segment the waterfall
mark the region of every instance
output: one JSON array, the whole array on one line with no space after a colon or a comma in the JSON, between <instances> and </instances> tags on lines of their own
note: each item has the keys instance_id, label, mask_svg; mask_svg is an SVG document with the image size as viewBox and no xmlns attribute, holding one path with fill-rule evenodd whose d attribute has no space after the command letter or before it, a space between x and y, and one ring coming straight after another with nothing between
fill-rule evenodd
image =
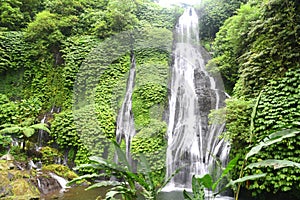
<instances>
[{"instance_id":1,"label":"waterfall","mask_svg":"<svg viewBox=\"0 0 300 200\"><path fill-rule=\"evenodd\" d=\"M37 142L36 149L38 151L43 147L43 143L48 142L43 140L47 139L45 140L47 140L48 134L43 130L41 128L38 132ZM55 113L59 113L60 111L60 107L58 107L52 106L51 111L47 113L43 115L45 116L41 119L40 123L48 123L46 122L50 119L49 118L53 117L54 112Z\"/></svg>"},{"instance_id":2,"label":"waterfall","mask_svg":"<svg viewBox=\"0 0 300 200\"><path fill-rule=\"evenodd\" d=\"M131 146L131 141L134 135L135 135L134 120L132 110L132 95L134 87L136 71L135 68L136 67L134 54L131 51L131 65L127 81L127 86L125 96L120 110L119 111L117 119L117 125L116 134L117 142L120 143L123 137L125 139L126 149L126 156L128 161L131 162L130 150Z\"/></svg>"},{"instance_id":3,"label":"waterfall","mask_svg":"<svg viewBox=\"0 0 300 200\"><path fill-rule=\"evenodd\" d=\"M37 150L39 150L43 145L44 132L45 132L44 130L40 129L38 132L37 146ZM46 113L40 123L45 123L45 121L47 116Z\"/></svg>"},{"instance_id":4,"label":"waterfall","mask_svg":"<svg viewBox=\"0 0 300 200\"><path fill-rule=\"evenodd\" d=\"M215 166L215 157L221 160L222 164L225 165L228 156L229 148L227 143L217 137L222 133L225 124L218 124L208 125L208 115L211 109L217 109L222 106L226 95L219 87L219 85L211 75L205 70L205 63L202 50L199 46L198 16L193 8L188 8L179 19L176 29L175 45L174 52L174 62L171 68L171 76L169 102L168 129L167 133L168 137L167 160L167 178L177 169L182 168L178 174L172 179L169 185L170 188L191 188L191 179L194 174L205 174L210 172Z\"/></svg>"},{"instance_id":5,"label":"waterfall","mask_svg":"<svg viewBox=\"0 0 300 200\"><path fill-rule=\"evenodd\" d=\"M43 174L38 172L38 176L36 177L37 183L38 188L41 193L41 194L45 195L46 194L52 193L56 191L64 192L66 188L70 188L66 186L68 182L68 181L61 177L55 174L50 172L50 173Z\"/></svg>"},{"instance_id":6,"label":"waterfall","mask_svg":"<svg viewBox=\"0 0 300 200\"><path fill-rule=\"evenodd\" d=\"M50 172L49 175L58 182L62 189L60 190L63 191L67 188L69 188L67 185L68 181L65 179L55 174Z\"/></svg>"}]
</instances>

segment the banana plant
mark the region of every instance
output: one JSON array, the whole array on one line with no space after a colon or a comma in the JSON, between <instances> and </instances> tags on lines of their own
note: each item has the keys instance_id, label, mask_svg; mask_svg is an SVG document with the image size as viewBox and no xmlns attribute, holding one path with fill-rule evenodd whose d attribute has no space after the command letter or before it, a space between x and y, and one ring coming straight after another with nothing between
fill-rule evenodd
<instances>
[{"instance_id":1,"label":"banana plant","mask_svg":"<svg viewBox=\"0 0 300 200\"><path fill-rule=\"evenodd\" d=\"M185 199L188 200L204 200L205 198L205 188L209 190L216 191L217 188L219 184L224 178L228 176L229 172L235 167L238 161L239 157L240 156L237 156L229 162L225 169L222 172L221 176L214 182L210 174L205 174L201 176L197 175L194 175L192 178L192 195L188 194L188 193L185 189L183 193ZM225 187L222 191L226 189Z\"/></svg>"},{"instance_id":2,"label":"banana plant","mask_svg":"<svg viewBox=\"0 0 300 200\"><path fill-rule=\"evenodd\" d=\"M82 180L86 179L104 177L116 177L117 179L123 181L113 181L109 180L96 183L86 189L89 190L95 188L108 186L113 187L106 193L106 200L114 200L116 195L120 195L126 200L131 200L136 199L138 194L149 200L156 200L158 194L162 189L171 179L180 170L177 170L159 186L154 185L154 177L151 172L151 169L148 162L144 156L140 155L139 169L138 172L134 173L126 157L125 153L121 150L119 145L114 141L112 141L118 156L118 163L113 162L96 156L91 156L89 159L93 162L89 164L84 164L77 167L74 169L77 170L83 168L92 168L100 171L106 171L101 174L90 174L81 176L72 180L69 184L75 183Z\"/></svg>"}]
</instances>

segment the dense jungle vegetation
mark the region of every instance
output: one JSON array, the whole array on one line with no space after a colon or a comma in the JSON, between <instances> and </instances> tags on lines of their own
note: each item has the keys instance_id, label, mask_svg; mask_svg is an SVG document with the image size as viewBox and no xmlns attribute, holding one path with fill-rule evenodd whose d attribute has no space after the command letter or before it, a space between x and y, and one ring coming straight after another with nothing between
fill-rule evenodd
<instances>
[{"instance_id":1,"label":"dense jungle vegetation","mask_svg":"<svg viewBox=\"0 0 300 200\"><path fill-rule=\"evenodd\" d=\"M300 20L300 1L271 0L261 1L249 0L246 4L242 4L234 13L234 15L224 20L223 10L225 6L216 6L204 17L200 21L201 26L222 24L222 26L210 27L205 32L201 32L202 37L207 39L214 38L212 47L213 57L206 67L213 72L221 72L227 92L233 96L226 101L226 108L219 110L219 114L226 114L226 131L223 136L228 138L232 145L231 156L238 154L244 155L249 149L244 148L257 144L264 138L274 132L285 129L299 129L300 111L299 113L300 83L299 75L300 59L300 28L299 24ZM251 191L252 195L260 198L275 199L282 195L289 199L299 199L300 180L299 175L300 171L297 167L277 169L269 168L263 168L247 171L246 174L253 174L261 172L267 172L266 178L248 182L244 187ZM279 159L299 162L300 135L273 145L267 148L251 159L250 163L266 159ZM251 130L251 114L256 102L258 103L253 121L253 130ZM210 1L204 1L204 5L217 5ZM272 193L278 196L268 196L267 193ZM239 172L236 168L236 178ZM242 159L239 166L243 165ZM209 7L203 6L204 10ZM220 23L210 23L216 21ZM287 194L293 195L288 197Z\"/></svg>"},{"instance_id":2,"label":"dense jungle vegetation","mask_svg":"<svg viewBox=\"0 0 300 200\"><path fill-rule=\"evenodd\" d=\"M121 105L131 60L130 50L134 52L137 71L132 108L137 134L133 139L131 150L134 158L138 158L140 153L144 153L153 171L155 184L159 185L165 177L165 163L166 133L167 125L164 121L164 111L167 107L169 66L172 62L171 50L172 34L176 21L183 11L181 7L162 8L151 0L137 0L133 1L117 0L1 0L0 8L0 156L10 152L18 162L26 162L31 159L35 161L41 160L45 166L53 164L60 158L70 167L89 162L88 156L100 155L106 158L113 158L110 149L114 148L108 140L115 137L117 113ZM196 7L199 14L199 19L201 44L213 55L206 67L212 73L221 73L227 93L232 97L226 100L226 107L211 114L225 117L219 121L226 121L226 132L222 135L231 142L231 158L238 154L244 155L250 148L272 133L284 129L299 129L300 115L300 2L296 0L202 0ZM249 169L244 174L267 173L265 178L245 183L242 187L258 199L275 199L274 195L285 198L300 199L300 169L290 167L278 169L270 168ZM251 158L250 162L266 159L275 159L288 160L300 163L300 136L295 136L270 146ZM39 128L46 129L40 126L33 127L43 119L49 126L49 136L43 138L43 144L40 153L32 154L38 141ZM251 113L258 101L254 121L254 130L250 132L251 122ZM231 176L238 178L240 169L243 164L242 158ZM11 146L16 140L24 142L23 146ZM83 169L77 173L93 172L93 169ZM103 44L108 52L101 52Z\"/></svg>"}]
</instances>

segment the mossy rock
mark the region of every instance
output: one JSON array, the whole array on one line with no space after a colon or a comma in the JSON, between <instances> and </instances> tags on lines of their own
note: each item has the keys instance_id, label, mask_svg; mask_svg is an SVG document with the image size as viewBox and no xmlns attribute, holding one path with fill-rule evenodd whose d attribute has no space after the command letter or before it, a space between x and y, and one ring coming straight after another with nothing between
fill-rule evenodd
<instances>
[{"instance_id":1,"label":"mossy rock","mask_svg":"<svg viewBox=\"0 0 300 200\"><path fill-rule=\"evenodd\" d=\"M9 170L7 173L7 175L11 182L12 181L17 179L26 178L30 178L30 176L27 172L18 170Z\"/></svg>"},{"instance_id":2,"label":"mossy rock","mask_svg":"<svg viewBox=\"0 0 300 200\"><path fill-rule=\"evenodd\" d=\"M12 187L12 192L14 197L15 197L14 199L35 199L39 199L40 197L40 193L38 189L39 188L37 188L27 180L25 179L18 179L14 181L10 184Z\"/></svg>"},{"instance_id":3,"label":"mossy rock","mask_svg":"<svg viewBox=\"0 0 300 200\"><path fill-rule=\"evenodd\" d=\"M28 199L39 199L40 194L37 188L29 181L30 175L28 172L14 169L10 170L0 170L0 199L12 199L16 200L21 199L27 200ZM8 163L6 163L1 161L0 163L3 165Z\"/></svg>"},{"instance_id":4,"label":"mossy rock","mask_svg":"<svg viewBox=\"0 0 300 200\"><path fill-rule=\"evenodd\" d=\"M42 147L42 149L40 151L42 155L42 163L48 165L55 163L55 160L60 157L61 159L63 156L57 149L49 147L50 146L44 146L46 147Z\"/></svg>"},{"instance_id":5,"label":"mossy rock","mask_svg":"<svg viewBox=\"0 0 300 200\"><path fill-rule=\"evenodd\" d=\"M15 165L14 165L12 160L0 160L0 171L3 170L8 170L16 168L15 167Z\"/></svg>"},{"instance_id":6,"label":"mossy rock","mask_svg":"<svg viewBox=\"0 0 300 200\"><path fill-rule=\"evenodd\" d=\"M3 196L4 197L12 195L12 193L10 183L11 182L8 176L8 172L3 170L4 171L0 171L0 198L1 200Z\"/></svg>"},{"instance_id":7,"label":"mossy rock","mask_svg":"<svg viewBox=\"0 0 300 200\"><path fill-rule=\"evenodd\" d=\"M44 171L48 171L56 173L57 175L62 177L68 180L71 180L78 177L78 175L74 172L72 171L67 167L63 165L55 164L50 164L52 165L43 166L42 170Z\"/></svg>"},{"instance_id":8,"label":"mossy rock","mask_svg":"<svg viewBox=\"0 0 300 200\"><path fill-rule=\"evenodd\" d=\"M14 178L17 177L22 177L21 172L13 174L15 172L11 173L12 169L8 171L2 171L0 174L0 181L1 179L0 186L0 199L4 199L9 200L9 199L18 200L26 200L39 199L40 197L40 193L38 189L27 179L19 178Z\"/></svg>"}]
</instances>

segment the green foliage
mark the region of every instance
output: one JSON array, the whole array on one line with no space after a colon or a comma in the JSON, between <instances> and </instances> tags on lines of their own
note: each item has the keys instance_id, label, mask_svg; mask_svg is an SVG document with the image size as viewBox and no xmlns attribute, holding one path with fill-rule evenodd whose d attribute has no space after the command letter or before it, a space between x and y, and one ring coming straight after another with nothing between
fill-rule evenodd
<instances>
[{"instance_id":1,"label":"green foliage","mask_svg":"<svg viewBox=\"0 0 300 200\"><path fill-rule=\"evenodd\" d=\"M115 131L115 114L112 109L106 106L98 105L92 105L84 107L83 109L74 112L81 112L79 113L75 113L76 119L76 127L79 134L82 142L89 150L91 155L103 155L104 158L107 158L108 154L108 149L110 145L109 140L111 138L113 138ZM98 116L92 116L96 114Z\"/></svg>"},{"instance_id":2,"label":"green foliage","mask_svg":"<svg viewBox=\"0 0 300 200\"><path fill-rule=\"evenodd\" d=\"M48 165L53 164L59 159L63 157L63 155L56 149L52 148L48 146L44 147L42 147L40 151L42 155L41 162L42 160L43 165Z\"/></svg>"},{"instance_id":3,"label":"green foliage","mask_svg":"<svg viewBox=\"0 0 300 200\"><path fill-rule=\"evenodd\" d=\"M114 198L115 195L120 194L125 199L131 200L137 198L138 193L147 199L155 200L157 197L157 195L161 190L170 180L171 177L163 182L158 188L155 187L152 174L150 172L152 171L149 164L145 158L141 154L140 159L140 165L136 173L133 173L132 168L129 164L125 154L120 148L116 142L113 142L116 152L118 156L118 164L109 161L99 157L93 156L89 159L94 162L91 164L85 164L78 167L79 168L93 168L99 170L105 170L104 176L114 176L124 181L125 182L111 181L103 181L100 183L96 183L88 188L89 189L106 186L113 186L110 190L106 195L106 199ZM74 179L70 183L90 177L94 177L98 175L93 174L89 176L84 176ZM139 192L137 187L137 185L141 188ZM178 171L174 172L177 173Z\"/></svg>"},{"instance_id":4,"label":"green foliage","mask_svg":"<svg viewBox=\"0 0 300 200\"><path fill-rule=\"evenodd\" d=\"M184 199L187 200L205 200L205 193L204 189L205 187L209 188L212 183L212 180L210 175L207 174L201 177L197 177L194 175L193 174L192 181L192 188L193 196L192 196L185 190L183 191Z\"/></svg>"},{"instance_id":5,"label":"green foliage","mask_svg":"<svg viewBox=\"0 0 300 200\"><path fill-rule=\"evenodd\" d=\"M232 141L232 149L231 154L235 154L240 153L245 154L245 146L252 143L257 144L256 149L251 149L249 156L253 153L258 155L249 158L249 163L256 163L249 166L270 166L266 168L254 169L251 167L246 170L246 174L253 174L259 172L267 173L266 180L255 180L251 182L248 189L253 190L252 194L255 195L262 193L271 192L275 193L291 191L299 189L296 183L299 172L298 168L291 168L273 169L277 166L294 166L290 163L300 163L298 150L299 146L299 136L293 137L289 137L295 133L293 132L282 131L275 134L276 137L283 135L282 137L269 141L273 136L272 132L284 129L299 129L299 124L294 122L299 120L299 113L297 109L299 100L299 87L299 71L292 68L285 73L284 77L271 80L258 98L259 100L254 107L255 113L250 119L249 114L251 113L240 112L244 114L239 116L231 115L238 106L236 105L230 109L226 108L229 114L226 118L233 119L227 123L228 130L238 130L239 124L243 127L248 127L250 134L241 135L242 137L231 132L234 137L239 139L235 139L228 134ZM240 160L240 166L245 165ZM267 148L262 149L265 145ZM242 125L246 122L246 126ZM257 154L258 150L261 153ZM268 140L264 139L266 136ZM245 144L242 146L239 144Z\"/></svg>"},{"instance_id":6,"label":"green foliage","mask_svg":"<svg viewBox=\"0 0 300 200\"><path fill-rule=\"evenodd\" d=\"M290 69L285 75L284 78L270 81L262 94L257 110L257 116L255 120L254 137L257 142L261 142L263 138L269 135L276 130L289 129L299 129L299 124L295 123L300 119L299 109L297 109L299 106L299 70ZM254 182L249 188L257 192L270 191L277 192L282 191L297 190L297 178L299 175L299 169L295 168L282 169L274 170L270 168L266 168L261 171L268 173L268 181L263 183L259 182ZM298 163L300 162L299 156L300 156L298 149L299 149L299 136L285 139L278 143L262 150L260 154L251 159L251 162L255 162L266 159L287 160ZM256 170L253 168L252 172Z\"/></svg>"},{"instance_id":7,"label":"green foliage","mask_svg":"<svg viewBox=\"0 0 300 200\"><path fill-rule=\"evenodd\" d=\"M206 1L201 1L201 3L198 9L199 11L199 22L200 38L207 38L205 39L215 38L216 33L220 30L219 29L223 24L226 19L233 15L235 11L239 8L240 4L246 2L243 0L235 0L231 1L227 0L204 0Z\"/></svg>"},{"instance_id":8,"label":"green foliage","mask_svg":"<svg viewBox=\"0 0 300 200\"><path fill-rule=\"evenodd\" d=\"M259 168L266 167L273 167L275 170L280 168L289 167L295 167L300 168L300 164L298 163L286 160L282 160L268 159L269 160L258 161L260 162L253 163L247 166L245 169Z\"/></svg>"},{"instance_id":9,"label":"green foliage","mask_svg":"<svg viewBox=\"0 0 300 200\"><path fill-rule=\"evenodd\" d=\"M0 31L0 74L4 76L3 72L10 70L14 71L14 73L18 70L25 68L28 64L28 60L27 60L29 55L28 52L30 48L28 44L25 43L24 38L24 34L23 32L11 31L7 32L3 31Z\"/></svg>"},{"instance_id":10,"label":"green foliage","mask_svg":"<svg viewBox=\"0 0 300 200\"><path fill-rule=\"evenodd\" d=\"M2 1L0 5L0 26L2 27L6 27L11 30L15 30L21 27L23 24L24 17L20 9L22 3L20 1L16 0L4 0L6 1Z\"/></svg>"},{"instance_id":11,"label":"green foliage","mask_svg":"<svg viewBox=\"0 0 300 200\"><path fill-rule=\"evenodd\" d=\"M73 113L70 111L66 111L58 114L55 114L53 121L51 123L51 135L53 139L52 143L53 142L54 142L64 149L68 149L72 147L77 149L80 144L79 141L80 137L77 132L76 127L74 122Z\"/></svg>"},{"instance_id":12,"label":"green foliage","mask_svg":"<svg viewBox=\"0 0 300 200\"><path fill-rule=\"evenodd\" d=\"M158 119L161 117L161 110L155 108L154 106L161 103L164 104L166 99L167 94L166 93L166 88L160 84L150 83L148 83L144 85L135 90L133 96L134 101L133 104L133 112L135 116L135 120L136 128L141 128L139 127L147 126L150 122L151 117L154 117ZM158 113L158 116L151 116L151 109L152 109L154 115Z\"/></svg>"},{"instance_id":13,"label":"green foliage","mask_svg":"<svg viewBox=\"0 0 300 200\"><path fill-rule=\"evenodd\" d=\"M282 131L276 132L268 136L261 142L257 145L253 146L248 152L244 158L244 162L241 168L240 174L238 179L234 180L228 178L229 182L226 186L220 189L214 196L220 193L230 187L234 190L235 195L235 199L238 200L240 189L241 183L252 180L256 182L258 178L259 179L267 176L267 173L261 173L261 171L256 171L254 175L248 175L244 176L244 172L248 169L258 168L265 167L272 167L276 169L288 167L300 168L300 163L298 163L286 160L280 160L270 159L257 162L251 164L244 167L250 157L259 154L262 147L268 147L273 145L287 138L293 138L300 132L295 130L284 130ZM239 156L237 156L229 162L227 166L223 171L221 175L216 182L213 182L212 177L208 174L201 176L193 176L192 186L193 196L190 196L184 189L184 195L185 199L204 199L204 188L211 189L214 191L216 190L217 186L224 177L228 177L230 171L232 171L236 166L238 164Z\"/></svg>"},{"instance_id":14,"label":"green foliage","mask_svg":"<svg viewBox=\"0 0 300 200\"><path fill-rule=\"evenodd\" d=\"M62 57L64 61L65 65L63 66L63 70L61 73L63 74L64 82L64 88L71 90L73 90L74 82L76 78L76 74L78 71L82 63L86 58L91 51L96 45L97 44L97 40L94 36L90 36L82 35L80 36L75 36L69 37L65 40L62 43L61 49L60 52L63 53Z\"/></svg>"},{"instance_id":15,"label":"green foliage","mask_svg":"<svg viewBox=\"0 0 300 200\"><path fill-rule=\"evenodd\" d=\"M91 154L86 146L91 145L90 140L83 142L85 138L81 136L81 132L77 129L72 111L66 111L55 115L53 120L51 123L51 134L52 139L50 142L58 145L61 151L67 151L73 153L68 154L68 160L73 161L77 165L88 162L88 158ZM81 173L86 172L92 172L89 170L87 171L80 171ZM99 151L103 150L102 147ZM93 138L90 139L93 140ZM62 153L57 153L60 154Z\"/></svg>"},{"instance_id":16,"label":"green foliage","mask_svg":"<svg viewBox=\"0 0 300 200\"><path fill-rule=\"evenodd\" d=\"M167 92L168 65L169 57L166 47L170 48L172 43L172 33L169 29L174 27L176 19L182 10L178 8L164 9L149 1L99 0L94 1L80 0L68 0L64 1L56 0L5 0L0 5L0 24L1 28L0 37L0 124L17 124L19 127L11 128L10 132L18 131L26 136L30 136L34 133L34 129L44 127L32 126L34 122L53 107L59 107L64 111L49 120L51 127L51 143L58 146L58 152L48 149L44 149L43 161L51 163L54 156L60 156L60 152L69 153L68 160L74 160L75 164L87 163L89 155L97 155L106 158L112 158L111 146L108 140L115 137L115 125L117 110L122 101L126 80L126 74L130 66L130 59L127 51L123 55L114 56L124 46L129 47L129 34L125 34L116 42L108 38L107 53L100 58L99 48L92 50L100 45L100 39L105 39L109 36L136 28L135 39L140 48L147 47L147 49L137 49L135 53L137 61L137 80L134 103L135 107L133 112L137 117L136 125L142 135L147 134L152 144L160 144L154 146L141 149L146 155L146 159L150 159L151 165L163 155L165 143L164 136L165 124L161 123L163 111L165 107ZM74 88L74 106L80 96L80 92L93 93L93 104L81 105L71 112L73 90ZM95 76L95 89L85 88L90 79L74 84L79 79L77 73L85 70L88 77ZM163 160L154 165L157 172L151 172L157 184L164 175ZM28 119L32 120L30 125L19 125ZM140 138L138 148L147 141ZM94 170L84 169L80 172L90 172ZM155 129L149 127L158 125ZM95 73L95 69L102 72ZM140 150L135 149L137 155Z\"/></svg>"},{"instance_id":17,"label":"green foliage","mask_svg":"<svg viewBox=\"0 0 300 200\"><path fill-rule=\"evenodd\" d=\"M250 143L250 139L249 135L250 129L250 118L253 104L252 101L247 100L230 98L226 100L226 106L225 110L226 114L226 132L223 134L226 139L230 141L230 143L235 147L231 150L235 151L236 148L237 150L241 150ZM236 154L238 152L233 152Z\"/></svg>"},{"instance_id":18,"label":"green foliage","mask_svg":"<svg viewBox=\"0 0 300 200\"><path fill-rule=\"evenodd\" d=\"M29 120L23 122L18 125L12 124L3 124L0 126L2 129L0 130L0 134L14 134L18 136L19 138L23 138L24 136L27 138L28 138L34 135L35 131L41 129L49 133L50 133L50 131L47 127L47 124L42 123L38 124L35 124L31 125L32 122Z\"/></svg>"},{"instance_id":19,"label":"green foliage","mask_svg":"<svg viewBox=\"0 0 300 200\"><path fill-rule=\"evenodd\" d=\"M284 130L284 131L277 132L270 135L262 141L257 145L250 150L246 155L245 159L248 159L249 157L254 155L258 153L263 147L267 147L275 143L280 142L286 138L294 137L294 136L299 132L295 131Z\"/></svg>"},{"instance_id":20,"label":"green foliage","mask_svg":"<svg viewBox=\"0 0 300 200\"><path fill-rule=\"evenodd\" d=\"M58 53L60 45L66 36L70 36L72 28L77 20L77 17L72 15L68 16L62 16L58 14L54 13L50 13L50 12L46 10L37 14L35 21L31 22L28 26L26 30L26 40L35 43L34 47L36 56L41 55L47 55L49 52L54 53Z\"/></svg>"},{"instance_id":21,"label":"green foliage","mask_svg":"<svg viewBox=\"0 0 300 200\"><path fill-rule=\"evenodd\" d=\"M11 136L3 134L0 134L0 154L5 154L8 149L9 149L10 143L11 145L12 140Z\"/></svg>"},{"instance_id":22,"label":"green foliage","mask_svg":"<svg viewBox=\"0 0 300 200\"><path fill-rule=\"evenodd\" d=\"M42 169L44 171L53 172L58 175L68 180L71 180L78 177L78 175L74 172L70 170L67 166L55 164L50 164L52 165L43 166Z\"/></svg>"},{"instance_id":23,"label":"green foliage","mask_svg":"<svg viewBox=\"0 0 300 200\"><path fill-rule=\"evenodd\" d=\"M245 171L246 176L248 174L247 169L251 169L254 167L272 167L275 169L271 171L271 168L267 168L268 173L264 173L266 176L266 180L270 180L269 173L276 173L278 168L292 167L296 166L298 168L289 168L292 173L294 169L299 171L299 163L294 162L287 160L281 159L283 160L269 159L265 160L257 159L258 162L252 161L256 159L250 159L248 158L254 155L260 156L264 153L259 153L263 147L269 147L276 146L271 144L277 144L284 140L288 138L295 138L299 131L295 130L284 130L273 133L269 135L265 138L259 144L252 147L245 157L243 166L242 166L240 174L239 179L241 179ZM272 184L274 184L276 190L276 185L279 184L274 181L267 185L264 180L264 184L259 184L259 180L254 180L254 183L250 185L250 190L255 188L255 192L252 193L252 195L256 195L257 193L261 193L263 189L267 189ZM281 181L278 183L283 185L282 189L284 192L292 189L292 187L284 186L286 182L282 183ZM241 183L238 184L236 199L238 199ZM245 167L245 165L248 160L253 163ZM285 176L278 176L274 179L282 178ZM257 170L252 170L252 173L258 173ZM259 172L260 173L265 170L261 169ZM289 170L282 170L288 172ZM291 185L288 182L287 185ZM264 185L261 187L258 185Z\"/></svg>"},{"instance_id":24,"label":"green foliage","mask_svg":"<svg viewBox=\"0 0 300 200\"><path fill-rule=\"evenodd\" d=\"M226 177L228 181L233 182L230 178L230 173L236 165L239 158L239 156L237 156L229 162L225 169L223 170L221 175L217 179L214 183L212 176L209 174L205 174L200 176L196 175L193 175L192 180L192 190L193 196L191 196L185 189L183 192L185 199L190 200L205 199L205 188L211 190L217 193L213 194L215 196L230 187L234 185L227 184L226 186L222 188L218 187L218 186L222 180ZM220 190L218 191L216 192L216 190Z\"/></svg>"},{"instance_id":25,"label":"green foliage","mask_svg":"<svg viewBox=\"0 0 300 200\"><path fill-rule=\"evenodd\" d=\"M298 112L291 112L291 116L282 117L282 112L283 108L287 109L293 109L295 104L289 105L288 101L297 98L292 92L287 94L284 92L280 95L279 91L285 91L285 88L290 88L289 84L281 84L281 83L288 80L293 84L291 77L287 77L278 80L278 82L271 82L262 94L253 110L257 113L250 118L245 115L239 116L229 115L229 117L238 120L226 124L231 128L238 127L241 117L243 117L245 122L249 121L247 126L250 133L250 120L253 123L251 133L239 136L233 136L240 138L237 140L228 135L232 141L232 153L233 155L238 153L245 154L245 146L251 145L252 143L257 144L247 155L246 159L251 156L248 161L251 163L258 163L253 165L261 165L266 162L271 166L271 163L274 165L282 165L282 163L275 163L262 160L266 160L275 159L275 161L280 160L289 160L289 162L299 163L299 152L297 151L299 143L299 136L293 137L291 136L295 136L295 131L283 131L270 134L275 130L279 130L287 128L299 128L297 123L293 123L298 116ZM248 189L254 190L253 195L260 193L273 191L275 193L281 191L285 192L289 190L297 190L297 186L291 188L290 185L294 185L299 172L299 168L286 168L274 170L270 168L259 169L260 172L264 172L268 175L264 181L255 179ZM253 174L258 172L258 169L248 169L245 174ZM281 107L278 103L282 101L282 99L286 99L287 107ZM291 70L291 71L287 73L287 76L293 76L298 73ZM278 92L273 88L282 85ZM280 97L281 101L276 101L276 97ZM242 161L240 161L240 166L244 165ZM291 166L286 162L284 166ZM287 96L291 96L292 98L288 100ZM298 88L293 89L297 93ZM286 179L286 177L291 177L291 179ZM271 125L270 121L275 123ZM261 149L266 146L268 147L261 150ZM275 121L272 116L276 117ZM243 146L239 146L242 142ZM256 155L252 157L253 153ZM299 79L294 79L295 81Z\"/></svg>"},{"instance_id":26,"label":"green foliage","mask_svg":"<svg viewBox=\"0 0 300 200\"><path fill-rule=\"evenodd\" d=\"M132 29L138 23L138 19L134 13L136 10L136 2L132 0L127 1L123 0L110 0L107 6L107 10L101 12L94 13L98 16L98 20L92 25L94 33L101 38L104 38L112 35L113 34Z\"/></svg>"},{"instance_id":27,"label":"green foliage","mask_svg":"<svg viewBox=\"0 0 300 200\"><path fill-rule=\"evenodd\" d=\"M27 23L31 21L37 12L40 10L42 1L38 0L2 0L0 6L0 27L4 27L8 29L9 30L18 30L25 27Z\"/></svg>"},{"instance_id":28,"label":"green foliage","mask_svg":"<svg viewBox=\"0 0 300 200\"><path fill-rule=\"evenodd\" d=\"M151 167L151 172L153 179L155 185L159 185L165 177L165 173L166 145L165 133L167 128L165 123L155 120L151 120L150 124L142 129L136 134L132 140L131 148L132 157L140 162L140 155L142 154L145 158Z\"/></svg>"},{"instance_id":29,"label":"green foliage","mask_svg":"<svg viewBox=\"0 0 300 200\"><path fill-rule=\"evenodd\" d=\"M183 11L183 9L178 7L167 8L163 8L159 6L159 5L149 1L145 1L144 3L139 4L136 13L137 18L139 19L140 23L144 23L146 22L150 24L154 27L162 28L166 28L170 30L172 30L177 21L177 20Z\"/></svg>"},{"instance_id":30,"label":"green foliage","mask_svg":"<svg viewBox=\"0 0 300 200\"><path fill-rule=\"evenodd\" d=\"M299 26L298 26L300 18L297 12L297 8L299 11L299 5L294 1L274 0L270 0L261 4L259 12L260 14L257 20L253 22L250 30L246 39L249 44L249 50L242 55L240 59L242 64L240 69L241 77L236 88L237 94L252 97L258 93L270 80L275 79L279 77L283 77L288 69L298 69L299 65L298 58L299 58L300 46L298 41L299 35Z\"/></svg>"},{"instance_id":31,"label":"green foliage","mask_svg":"<svg viewBox=\"0 0 300 200\"><path fill-rule=\"evenodd\" d=\"M28 158L25 151L20 148L19 146L12 146L10 149L9 153L13 156L16 161L25 162L29 159Z\"/></svg>"},{"instance_id":32,"label":"green foliage","mask_svg":"<svg viewBox=\"0 0 300 200\"><path fill-rule=\"evenodd\" d=\"M249 4L242 5L240 9L237 10L237 14L227 19L224 24L217 33L216 38L213 44L214 57L207 65L210 71L216 71L221 72L226 90L231 93L239 77L239 70L242 64L240 58L248 49L249 41L245 39L250 30L252 22L258 19L259 9L254 5Z\"/></svg>"},{"instance_id":33,"label":"green foliage","mask_svg":"<svg viewBox=\"0 0 300 200\"><path fill-rule=\"evenodd\" d=\"M238 96L254 97L268 82L271 79L275 79L283 76L287 69L293 68L295 69L299 67L297 60L299 56L299 44L296 38L300 38L297 23L299 19L296 2L292 1L287 2L278 0L264 2L250 1L238 10L236 15L226 20L217 35L214 45L214 59L208 63L208 68L213 71L220 71L224 79L225 86L228 92L231 94L233 87Z\"/></svg>"},{"instance_id":34,"label":"green foliage","mask_svg":"<svg viewBox=\"0 0 300 200\"><path fill-rule=\"evenodd\" d=\"M54 13L62 15L78 15L82 12L83 8L82 1L67 0L63 1L57 0L45 0L44 5L45 5L45 9L51 11L49 12Z\"/></svg>"}]
</instances>

